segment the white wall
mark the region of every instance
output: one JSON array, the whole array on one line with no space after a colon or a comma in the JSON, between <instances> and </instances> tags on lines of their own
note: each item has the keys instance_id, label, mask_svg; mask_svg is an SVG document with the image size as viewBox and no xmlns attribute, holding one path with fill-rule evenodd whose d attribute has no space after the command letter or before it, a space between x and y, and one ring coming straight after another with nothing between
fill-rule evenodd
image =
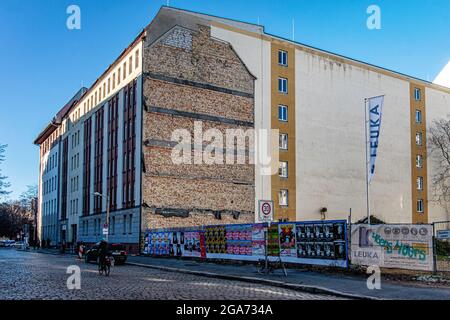
<instances>
[{"instance_id":1,"label":"white wall","mask_svg":"<svg viewBox=\"0 0 450 320\"><path fill-rule=\"evenodd\" d=\"M327 219L347 219L351 207L354 222L366 216L365 167L364 102L364 98L386 94L376 172L371 188L371 199L372 213L387 222L411 223L411 161L410 115L409 82L345 64L337 63L320 56L296 50L296 129L297 205L297 220L320 220L319 210L323 207L328 207Z\"/></svg>"}]
</instances>

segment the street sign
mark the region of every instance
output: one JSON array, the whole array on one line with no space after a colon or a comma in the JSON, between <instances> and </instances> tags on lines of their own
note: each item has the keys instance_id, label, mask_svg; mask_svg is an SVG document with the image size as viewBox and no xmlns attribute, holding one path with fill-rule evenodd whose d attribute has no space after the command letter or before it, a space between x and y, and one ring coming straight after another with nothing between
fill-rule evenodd
<instances>
[{"instance_id":1,"label":"street sign","mask_svg":"<svg viewBox=\"0 0 450 320\"><path fill-rule=\"evenodd\" d=\"M259 203L259 218L260 222L271 222L273 221L274 213L274 205L273 201L260 200Z\"/></svg>"},{"instance_id":2,"label":"street sign","mask_svg":"<svg viewBox=\"0 0 450 320\"><path fill-rule=\"evenodd\" d=\"M437 231L437 238L440 239L450 239L450 230L441 230Z\"/></svg>"},{"instance_id":3,"label":"street sign","mask_svg":"<svg viewBox=\"0 0 450 320\"><path fill-rule=\"evenodd\" d=\"M103 228L103 235L108 235L109 231L108 228Z\"/></svg>"}]
</instances>

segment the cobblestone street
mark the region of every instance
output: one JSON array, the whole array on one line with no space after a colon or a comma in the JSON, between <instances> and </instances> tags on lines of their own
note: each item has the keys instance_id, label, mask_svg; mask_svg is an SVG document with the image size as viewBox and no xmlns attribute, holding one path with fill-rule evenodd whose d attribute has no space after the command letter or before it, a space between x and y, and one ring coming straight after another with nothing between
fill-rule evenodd
<instances>
[{"instance_id":1,"label":"cobblestone street","mask_svg":"<svg viewBox=\"0 0 450 320\"><path fill-rule=\"evenodd\" d=\"M72 256L61 256L17 251L13 249L0 249L0 299L12 300L33 299L53 300L57 299L80 300L107 300L111 299L122 300L191 300L199 299L220 300L226 299L235 300L256 300L260 299L277 300L315 300L336 299L331 296L312 294L258 284L208 278L198 276L166 272L141 267L129 266L117 266L112 269L110 277L98 276L97 266L93 264L86 264ZM66 285L67 279L70 275L66 273L67 267L75 264L81 268L81 290L68 290Z\"/></svg>"}]
</instances>

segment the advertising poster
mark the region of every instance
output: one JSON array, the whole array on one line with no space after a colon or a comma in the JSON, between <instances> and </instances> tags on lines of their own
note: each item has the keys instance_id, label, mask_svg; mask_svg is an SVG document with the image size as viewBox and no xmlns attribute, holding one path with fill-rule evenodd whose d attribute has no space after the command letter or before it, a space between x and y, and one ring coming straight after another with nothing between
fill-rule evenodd
<instances>
[{"instance_id":1,"label":"advertising poster","mask_svg":"<svg viewBox=\"0 0 450 320\"><path fill-rule=\"evenodd\" d=\"M268 245L267 243L268 252L268 256L274 256L278 257L280 254L280 247L278 229L278 225L276 224L271 224L271 225L268 229L268 234L267 238Z\"/></svg>"},{"instance_id":2,"label":"advertising poster","mask_svg":"<svg viewBox=\"0 0 450 320\"><path fill-rule=\"evenodd\" d=\"M226 247L226 226L206 226L205 231L206 253L217 254L227 254Z\"/></svg>"},{"instance_id":3,"label":"advertising poster","mask_svg":"<svg viewBox=\"0 0 450 320\"><path fill-rule=\"evenodd\" d=\"M257 256L261 257L265 256L266 245L265 238L266 227L262 224L254 224L252 228L252 256Z\"/></svg>"},{"instance_id":4,"label":"advertising poster","mask_svg":"<svg viewBox=\"0 0 450 320\"><path fill-rule=\"evenodd\" d=\"M288 224L283 224L278 224L279 230L280 255L282 256L291 257L296 257L297 255L296 245L295 224L290 223Z\"/></svg>"},{"instance_id":5,"label":"advertising poster","mask_svg":"<svg viewBox=\"0 0 450 320\"><path fill-rule=\"evenodd\" d=\"M186 231L188 232L184 232L183 243L184 241L183 248L183 253L182 251L183 256L190 257L201 257L201 249L200 232L196 231Z\"/></svg>"},{"instance_id":6,"label":"advertising poster","mask_svg":"<svg viewBox=\"0 0 450 320\"><path fill-rule=\"evenodd\" d=\"M296 255L300 262L308 264L332 265L347 266L346 224L346 221L325 221L316 223L308 222L297 222L295 230L296 238Z\"/></svg>"},{"instance_id":7,"label":"advertising poster","mask_svg":"<svg viewBox=\"0 0 450 320\"><path fill-rule=\"evenodd\" d=\"M170 240L170 249L169 254L170 256L179 257L183 256L184 248L184 232L180 231L174 231Z\"/></svg>"},{"instance_id":8,"label":"advertising poster","mask_svg":"<svg viewBox=\"0 0 450 320\"><path fill-rule=\"evenodd\" d=\"M418 225L400 224L398 225L353 225L351 232L351 256L353 264L370 266L375 265L381 267L433 271L433 231L431 225Z\"/></svg>"},{"instance_id":9,"label":"advertising poster","mask_svg":"<svg viewBox=\"0 0 450 320\"><path fill-rule=\"evenodd\" d=\"M252 225L230 225L226 227L226 253L231 255L252 256Z\"/></svg>"}]
</instances>

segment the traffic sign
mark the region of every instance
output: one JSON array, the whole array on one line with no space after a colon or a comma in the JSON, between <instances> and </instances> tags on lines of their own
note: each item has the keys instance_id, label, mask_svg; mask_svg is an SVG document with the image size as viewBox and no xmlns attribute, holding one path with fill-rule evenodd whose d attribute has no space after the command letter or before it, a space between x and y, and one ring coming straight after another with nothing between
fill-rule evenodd
<instances>
[{"instance_id":1,"label":"traffic sign","mask_svg":"<svg viewBox=\"0 0 450 320\"><path fill-rule=\"evenodd\" d=\"M271 222L273 221L274 213L274 205L273 201L260 200L259 203L259 218L260 222Z\"/></svg>"}]
</instances>

